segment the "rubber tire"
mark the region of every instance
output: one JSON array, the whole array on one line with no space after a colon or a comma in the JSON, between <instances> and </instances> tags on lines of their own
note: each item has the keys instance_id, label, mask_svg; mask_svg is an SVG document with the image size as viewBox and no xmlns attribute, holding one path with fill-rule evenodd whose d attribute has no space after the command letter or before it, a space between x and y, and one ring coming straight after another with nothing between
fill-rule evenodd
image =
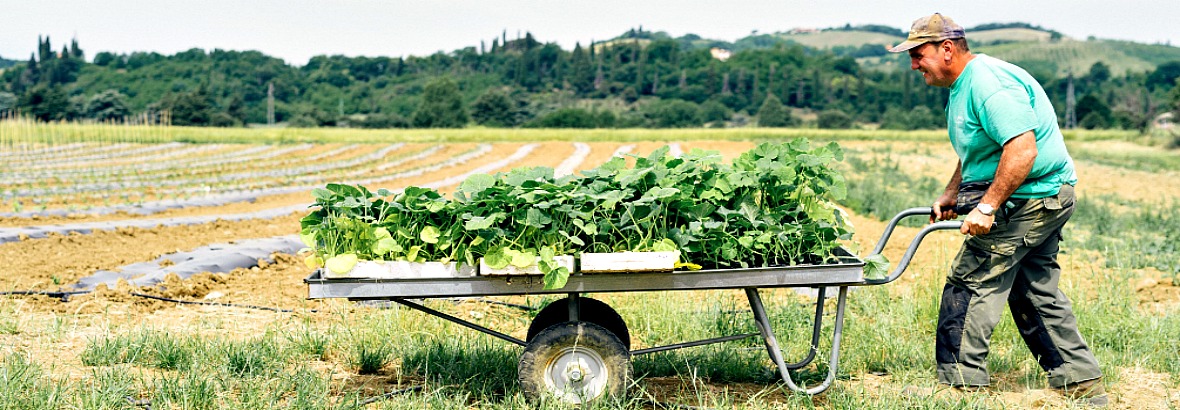
<instances>
[{"instance_id":1,"label":"rubber tire","mask_svg":"<svg viewBox=\"0 0 1180 410\"><path fill-rule=\"evenodd\" d=\"M597 397L589 398L586 402L594 402L605 398L622 399L631 382L632 366L630 352L612 332L596 324L583 321L559 323L545 329L526 345L518 364L518 378L522 391L530 400L541 401L558 398L553 396L559 392L549 391L545 379L546 368L552 360L556 360L563 349L576 346L594 351L601 357L608 376L604 391Z\"/></svg>"},{"instance_id":2,"label":"rubber tire","mask_svg":"<svg viewBox=\"0 0 1180 410\"><path fill-rule=\"evenodd\" d=\"M631 345L629 334L625 321L615 310L605 303L595 299L580 296L579 301L581 309L579 315L579 320L594 323L613 333L629 351ZM540 332L553 325L569 321L568 306L570 298L563 298L549 304L539 312L530 324L525 341L532 341Z\"/></svg>"}]
</instances>

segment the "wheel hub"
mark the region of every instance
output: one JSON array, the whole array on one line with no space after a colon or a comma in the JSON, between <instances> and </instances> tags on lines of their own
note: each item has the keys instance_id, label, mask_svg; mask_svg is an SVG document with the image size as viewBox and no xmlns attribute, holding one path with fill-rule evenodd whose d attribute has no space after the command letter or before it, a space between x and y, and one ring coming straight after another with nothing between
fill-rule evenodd
<instances>
[{"instance_id":1,"label":"wheel hub","mask_svg":"<svg viewBox=\"0 0 1180 410\"><path fill-rule=\"evenodd\" d=\"M588 402L602 395L606 390L609 372L605 362L599 354L593 350L583 347L567 347L562 349L546 367L544 375L546 385L554 395L565 402L577 404Z\"/></svg>"}]
</instances>

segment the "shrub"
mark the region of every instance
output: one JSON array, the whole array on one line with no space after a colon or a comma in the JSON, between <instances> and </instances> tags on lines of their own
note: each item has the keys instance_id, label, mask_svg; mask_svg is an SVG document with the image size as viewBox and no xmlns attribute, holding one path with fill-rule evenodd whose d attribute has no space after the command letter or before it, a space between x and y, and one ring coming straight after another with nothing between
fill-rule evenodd
<instances>
[{"instance_id":1,"label":"shrub","mask_svg":"<svg viewBox=\"0 0 1180 410\"><path fill-rule=\"evenodd\" d=\"M825 110L818 115L817 126L824 129L847 129L853 127L852 118L847 114L839 110Z\"/></svg>"},{"instance_id":2,"label":"shrub","mask_svg":"<svg viewBox=\"0 0 1180 410\"><path fill-rule=\"evenodd\" d=\"M662 100L653 102L644 107L644 113L650 125L659 128L682 128L700 126L700 118L698 105L687 101L676 99L669 100Z\"/></svg>"}]
</instances>

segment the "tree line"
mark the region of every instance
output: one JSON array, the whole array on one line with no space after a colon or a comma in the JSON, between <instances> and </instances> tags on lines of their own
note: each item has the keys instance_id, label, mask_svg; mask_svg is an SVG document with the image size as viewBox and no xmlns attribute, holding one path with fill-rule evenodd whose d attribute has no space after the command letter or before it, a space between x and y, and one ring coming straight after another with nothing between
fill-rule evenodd
<instances>
[{"instance_id":1,"label":"tree line","mask_svg":"<svg viewBox=\"0 0 1180 410\"><path fill-rule=\"evenodd\" d=\"M38 52L0 72L0 111L16 110L44 121L117 119L130 115L167 112L174 125L232 127L269 122L268 99L274 102L273 120L293 126L339 126L372 128L447 127L643 127L808 126L846 128L866 123L888 129L944 128L945 90L926 86L919 76L907 69L891 69L858 63L855 50L820 51L782 42L737 50L726 61L714 57L708 47L694 46L690 35L676 39L634 28L618 38L565 50L554 43L542 43L529 34L510 40L506 33L472 47L425 56L391 57L316 56L300 67L259 52L193 49L167 56L152 52L97 53L89 63L76 40L56 51L49 38L38 38ZM1179 100L1180 61L1160 65L1152 71L1115 75L1100 61L1084 75L1063 77L1037 72L1064 123L1085 127L1145 129L1155 115L1175 108ZM897 66L909 67L905 56L893 55ZM1065 109L1072 88L1073 111Z\"/></svg>"}]
</instances>

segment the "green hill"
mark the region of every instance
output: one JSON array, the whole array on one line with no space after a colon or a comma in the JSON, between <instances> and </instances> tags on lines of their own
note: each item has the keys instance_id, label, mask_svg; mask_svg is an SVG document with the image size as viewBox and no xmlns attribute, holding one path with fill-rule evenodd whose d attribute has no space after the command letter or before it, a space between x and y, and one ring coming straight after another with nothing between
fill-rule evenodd
<instances>
[{"instance_id":1,"label":"green hill","mask_svg":"<svg viewBox=\"0 0 1180 410\"><path fill-rule=\"evenodd\" d=\"M1054 42L1019 42L980 46L976 50L1014 63L1025 67L1031 71L1051 72L1058 76L1063 76L1072 73L1076 75L1086 73L1094 63L1101 61L1108 66L1113 74L1120 75L1130 72L1142 72L1154 70L1159 64L1170 61L1180 61L1180 48L1161 45L1152 45L1110 40L1095 40L1079 41L1066 39Z\"/></svg>"},{"instance_id":2,"label":"green hill","mask_svg":"<svg viewBox=\"0 0 1180 410\"><path fill-rule=\"evenodd\" d=\"M0 58L0 69L4 69L4 68L12 66L18 63L19 63L19 61L3 59L5 58L1 57Z\"/></svg>"},{"instance_id":3,"label":"green hill","mask_svg":"<svg viewBox=\"0 0 1180 410\"><path fill-rule=\"evenodd\" d=\"M828 49L841 46L848 47L857 47L869 44L874 45L891 46L900 42L903 38L882 33L854 30L825 30L820 32L806 33L789 33L775 34L779 38L797 43L807 47L818 49Z\"/></svg>"},{"instance_id":4,"label":"green hill","mask_svg":"<svg viewBox=\"0 0 1180 410\"><path fill-rule=\"evenodd\" d=\"M1021 42L1034 42L1039 43L1052 41L1054 34L1047 31L1028 28L1001 28L999 29L972 31L967 31L967 37L971 42L982 45L987 44Z\"/></svg>"},{"instance_id":5,"label":"green hill","mask_svg":"<svg viewBox=\"0 0 1180 410\"><path fill-rule=\"evenodd\" d=\"M1056 31L1025 23L997 23L980 25L966 30L973 50L1010 61L1042 75L1065 76L1071 73L1078 75L1086 73L1094 63L1101 61L1108 66L1114 75L1122 75L1129 72L1147 72L1166 62L1180 61L1180 47L1099 39L1080 40L1069 38ZM797 45L816 50L829 51L837 55L856 58L859 63L867 68L884 71L909 69L905 56L890 55L885 49L904 40L904 31L880 25L839 27L816 30L794 30L769 34L753 34L730 43L689 34L674 39L685 49L719 47L737 51L772 48L783 45ZM667 33L639 30L630 31L614 39L598 43L597 47L628 43L647 44L651 39L671 38Z\"/></svg>"}]
</instances>

